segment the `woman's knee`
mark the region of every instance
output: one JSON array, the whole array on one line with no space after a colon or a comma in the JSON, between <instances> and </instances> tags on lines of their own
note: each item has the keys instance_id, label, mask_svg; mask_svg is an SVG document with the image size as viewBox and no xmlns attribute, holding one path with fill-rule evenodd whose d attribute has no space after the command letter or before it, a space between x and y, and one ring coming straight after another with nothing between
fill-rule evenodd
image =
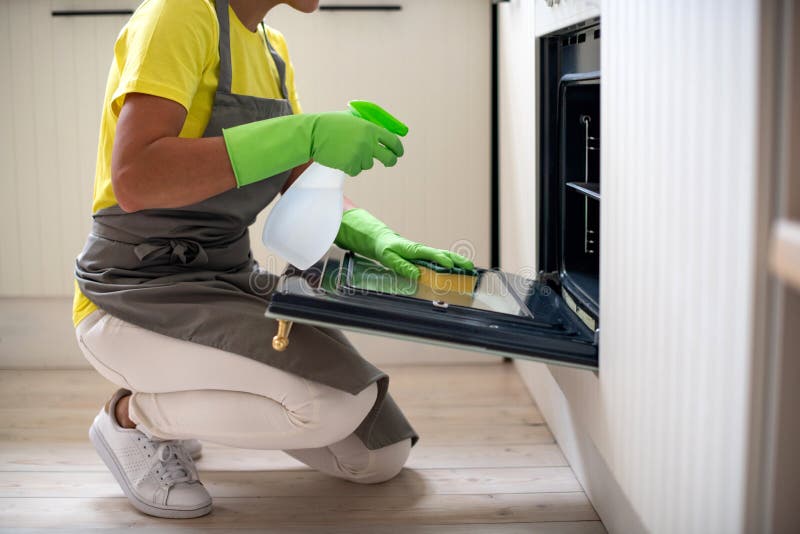
<instances>
[{"instance_id":1,"label":"woman's knee","mask_svg":"<svg viewBox=\"0 0 800 534\"><path fill-rule=\"evenodd\" d=\"M306 418L300 417L296 418L298 426L303 426L309 430L307 448L322 447L342 440L354 432L368 414L374 405L377 398L377 386L375 382L357 394L353 395L327 386L316 385L321 391L316 394L317 408L316 417L310 421Z\"/></svg>"},{"instance_id":2,"label":"woman's knee","mask_svg":"<svg viewBox=\"0 0 800 534\"><path fill-rule=\"evenodd\" d=\"M411 439L410 438L384 447L376 450L369 451L370 459L364 468L353 470L349 473L348 480L358 483L365 484L373 484L385 482L395 477L401 472L407 461L411 450Z\"/></svg>"}]
</instances>

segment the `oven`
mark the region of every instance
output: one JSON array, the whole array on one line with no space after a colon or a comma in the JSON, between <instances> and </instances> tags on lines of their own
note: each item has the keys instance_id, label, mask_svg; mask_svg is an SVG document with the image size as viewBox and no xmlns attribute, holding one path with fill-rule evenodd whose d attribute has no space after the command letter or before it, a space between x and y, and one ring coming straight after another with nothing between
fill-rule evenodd
<instances>
[{"instance_id":1,"label":"oven","mask_svg":"<svg viewBox=\"0 0 800 534\"><path fill-rule=\"evenodd\" d=\"M497 356L528 359L595 370L598 366L599 326L600 162L600 20L591 20L542 38L539 44L539 167L531 171L531 180L537 180L539 224L538 246L539 256L538 274L534 279L495 269L445 270L430 264L421 265L421 280L408 280L365 258L333 247L320 262L305 271L289 266L281 276L265 315L279 321L273 345L276 350L284 350L291 345L291 326L293 321L470 350Z\"/></svg>"},{"instance_id":2,"label":"oven","mask_svg":"<svg viewBox=\"0 0 800 534\"><path fill-rule=\"evenodd\" d=\"M599 333L599 272L601 183L600 175L600 23L596 18L541 38L540 44L539 163L539 268L543 276L556 280L566 303L588 326Z\"/></svg>"}]
</instances>

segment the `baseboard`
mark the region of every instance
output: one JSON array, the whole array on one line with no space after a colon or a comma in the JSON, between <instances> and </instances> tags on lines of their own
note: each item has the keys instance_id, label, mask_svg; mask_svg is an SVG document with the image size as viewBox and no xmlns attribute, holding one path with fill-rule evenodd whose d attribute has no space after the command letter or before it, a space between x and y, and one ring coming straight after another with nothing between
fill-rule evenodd
<instances>
[{"instance_id":1,"label":"baseboard","mask_svg":"<svg viewBox=\"0 0 800 534\"><path fill-rule=\"evenodd\" d=\"M522 379L538 406L575 474L607 530L611 533L635 534L649 532L624 493L610 468L590 437L576 421L573 409L558 383L551 373L547 365L534 362L517 361L516 366Z\"/></svg>"},{"instance_id":2,"label":"baseboard","mask_svg":"<svg viewBox=\"0 0 800 534\"><path fill-rule=\"evenodd\" d=\"M48 297L44 298L0 298L0 368L9 369L34 368L48 369L57 368L90 368L77 345L71 319L72 297ZM470 352L362 334L348 334L349 338L364 356L377 366L408 365L431 365L499 362L500 359Z\"/></svg>"}]
</instances>

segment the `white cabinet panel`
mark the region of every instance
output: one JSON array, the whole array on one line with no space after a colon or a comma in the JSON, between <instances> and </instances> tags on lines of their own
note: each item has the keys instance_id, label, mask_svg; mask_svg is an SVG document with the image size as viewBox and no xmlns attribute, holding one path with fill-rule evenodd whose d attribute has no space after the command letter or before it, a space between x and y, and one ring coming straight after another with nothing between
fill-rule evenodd
<instances>
[{"instance_id":1,"label":"white cabinet panel","mask_svg":"<svg viewBox=\"0 0 800 534\"><path fill-rule=\"evenodd\" d=\"M500 239L501 267L505 270L519 272L531 277L536 271L537 201L537 157L536 124L537 94L535 85L536 49L533 33L533 18L534 4L532 0L514 0L498 5L499 125L500 211Z\"/></svg>"},{"instance_id":2,"label":"white cabinet panel","mask_svg":"<svg viewBox=\"0 0 800 534\"><path fill-rule=\"evenodd\" d=\"M127 16L99 16L53 17L50 10L73 9L122 9L135 7L139 2L129 0L111 1L87 0L67 2L0 0L0 69L7 75L0 89L0 173L0 296L70 295L75 257L82 247L88 230L101 104L114 41Z\"/></svg>"},{"instance_id":3,"label":"white cabinet panel","mask_svg":"<svg viewBox=\"0 0 800 534\"><path fill-rule=\"evenodd\" d=\"M602 68L601 117L603 205L601 216L600 299L602 326L599 375L539 366L521 366L537 386L556 378L548 398L533 390L549 423L603 521L612 532L745 532L742 513L751 484L746 467L752 409L748 390L758 377L759 345L754 336L762 317L758 317L760 246L756 229L766 227L757 192L769 187L769 179L758 175L759 140L770 136L759 127L771 114L758 95L771 94L758 44L773 41L772 27L758 28L764 6L757 1L729 2L721 0L680 4L623 0L605 0L602 4ZM550 12L544 0L535 0L535 35L544 34L598 14L587 11L557 20L556 10L569 4L564 0ZM513 93L514 101L500 106L509 110L525 101ZM526 186L512 172L513 186L520 191ZM574 447L563 437L572 433L580 440ZM509 160L528 159L520 148ZM608 500L613 493L622 494L628 502ZM600 467L609 473L607 480L597 478ZM645 528L631 528L631 516Z\"/></svg>"}]
</instances>

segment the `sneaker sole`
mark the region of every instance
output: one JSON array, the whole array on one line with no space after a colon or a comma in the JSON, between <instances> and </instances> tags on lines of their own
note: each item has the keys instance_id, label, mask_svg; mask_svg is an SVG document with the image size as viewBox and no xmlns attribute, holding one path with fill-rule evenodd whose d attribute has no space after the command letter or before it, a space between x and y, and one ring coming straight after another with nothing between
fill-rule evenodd
<instances>
[{"instance_id":1,"label":"sneaker sole","mask_svg":"<svg viewBox=\"0 0 800 534\"><path fill-rule=\"evenodd\" d=\"M161 518L182 519L201 517L210 513L212 506L211 502L198 508L163 508L141 501L129 485L125 476L110 448L101 434L91 425L89 432L89 438L101 458L119 484L128 499L134 507L145 514Z\"/></svg>"}]
</instances>

